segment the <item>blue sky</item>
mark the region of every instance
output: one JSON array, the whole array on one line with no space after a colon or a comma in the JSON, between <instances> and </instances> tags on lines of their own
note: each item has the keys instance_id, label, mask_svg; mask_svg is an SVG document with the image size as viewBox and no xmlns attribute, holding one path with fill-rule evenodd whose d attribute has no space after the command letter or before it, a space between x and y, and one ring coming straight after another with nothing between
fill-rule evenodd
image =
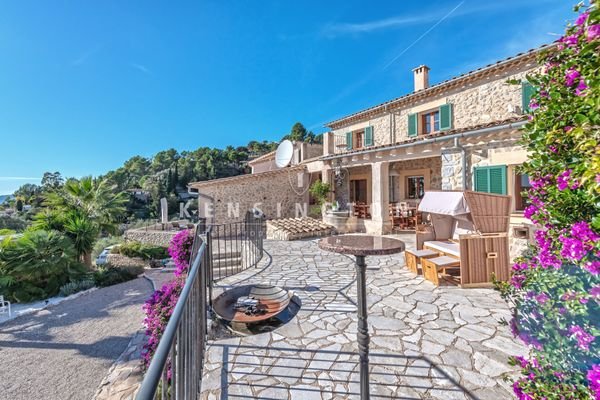
<instances>
[{"instance_id":1,"label":"blue sky","mask_svg":"<svg viewBox=\"0 0 600 400\"><path fill-rule=\"evenodd\" d=\"M208 146L244 145L251 140L279 140L297 120L316 132L323 132L322 123L412 91L412 68L422 63L431 67L430 80L434 83L556 39L567 20L573 19L572 3L564 0L416 1L361 2L357 1L126 1L23 1L3 3L0 19L0 194L10 193L24 182L38 182L44 171L60 171L67 176L97 175L116 168L133 155L149 156L158 151L173 147L179 150Z\"/></svg>"}]
</instances>

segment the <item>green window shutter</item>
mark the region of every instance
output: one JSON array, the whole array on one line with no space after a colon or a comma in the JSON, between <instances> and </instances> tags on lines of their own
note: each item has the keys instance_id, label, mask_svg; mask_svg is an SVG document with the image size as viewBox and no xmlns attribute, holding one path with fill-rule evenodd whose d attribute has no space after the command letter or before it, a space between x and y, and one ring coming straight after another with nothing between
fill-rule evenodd
<instances>
[{"instance_id":1,"label":"green window shutter","mask_svg":"<svg viewBox=\"0 0 600 400\"><path fill-rule=\"evenodd\" d=\"M528 82L523 80L522 85L522 107L523 113L529 113L530 109L529 108L529 104L532 97L535 93L535 87Z\"/></svg>"},{"instance_id":2,"label":"green window shutter","mask_svg":"<svg viewBox=\"0 0 600 400\"><path fill-rule=\"evenodd\" d=\"M505 195L507 191L506 188L507 187L506 180L506 166L496 166L492 167L489 167L489 193L500 194Z\"/></svg>"},{"instance_id":3,"label":"green window shutter","mask_svg":"<svg viewBox=\"0 0 600 400\"><path fill-rule=\"evenodd\" d=\"M507 192L507 168L504 164L499 166L474 167L473 174L474 187L475 191L505 195Z\"/></svg>"},{"instance_id":4,"label":"green window shutter","mask_svg":"<svg viewBox=\"0 0 600 400\"><path fill-rule=\"evenodd\" d=\"M418 134L417 114L409 114L408 117L408 136L411 137L417 136Z\"/></svg>"},{"instance_id":5,"label":"green window shutter","mask_svg":"<svg viewBox=\"0 0 600 400\"><path fill-rule=\"evenodd\" d=\"M352 149L353 148L353 144L352 141L353 137L352 132L347 132L346 135L346 146L348 150Z\"/></svg>"},{"instance_id":6,"label":"green window shutter","mask_svg":"<svg viewBox=\"0 0 600 400\"><path fill-rule=\"evenodd\" d=\"M452 104L445 104L439 107L439 127L440 131L452 129Z\"/></svg>"},{"instance_id":7,"label":"green window shutter","mask_svg":"<svg viewBox=\"0 0 600 400\"><path fill-rule=\"evenodd\" d=\"M489 186L488 171L486 167L474 167L473 173L474 187L475 191L482 192L489 192Z\"/></svg>"},{"instance_id":8,"label":"green window shutter","mask_svg":"<svg viewBox=\"0 0 600 400\"><path fill-rule=\"evenodd\" d=\"M365 128L365 146L373 146L373 127L371 126L367 126L369 127Z\"/></svg>"}]
</instances>

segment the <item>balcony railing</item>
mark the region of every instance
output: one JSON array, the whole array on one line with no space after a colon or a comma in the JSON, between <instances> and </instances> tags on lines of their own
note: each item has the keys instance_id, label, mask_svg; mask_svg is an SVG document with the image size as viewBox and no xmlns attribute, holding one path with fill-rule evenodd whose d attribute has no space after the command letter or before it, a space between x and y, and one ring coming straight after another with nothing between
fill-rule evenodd
<instances>
[{"instance_id":1,"label":"balcony railing","mask_svg":"<svg viewBox=\"0 0 600 400\"><path fill-rule=\"evenodd\" d=\"M222 278L257 265L263 255L263 219L256 219L248 212L244 221L222 225L210 226L206 230L201 223L196 229L190 259L190 267L185 284L143 380L142 385L136 397L137 400L194 400L199 397L207 338L208 313L211 307L213 277Z\"/></svg>"}]
</instances>

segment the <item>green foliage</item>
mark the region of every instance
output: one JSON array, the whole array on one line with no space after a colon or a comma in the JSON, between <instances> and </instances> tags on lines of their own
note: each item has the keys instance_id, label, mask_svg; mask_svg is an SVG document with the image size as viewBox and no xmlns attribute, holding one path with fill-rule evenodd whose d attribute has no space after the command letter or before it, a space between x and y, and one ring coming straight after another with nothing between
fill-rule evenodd
<instances>
[{"instance_id":1,"label":"green foliage","mask_svg":"<svg viewBox=\"0 0 600 400\"><path fill-rule=\"evenodd\" d=\"M96 259L104 249L108 247L114 245L123 243L123 238L119 236L108 236L98 239L94 245L92 252L92 259Z\"/></svg>"},{"instance_id":2,"label":"green foliage","mask_svg":"<svg viewBox=\"0 0 600 400\"><path fill-rule=\"evenodd\" d=\"M76 293L82 291L95 287L95 282L90 279L86 279L77 281L70 282L60 287L59 295L65 297Z\"/></svg>"},{"instance_id":3,"label":"green foliage","mask_svg":"<svg viewBox=\"0 0 600 400\"><path fill-rule=\"evenodd\" d=\"M120 254L129 257L137 257L146 260L158 260L168 258L169 255L166 247L151 245L139 242L132 241L128 242L125 242L113 248L111 253Z\"/></svg>"},{"instance_id":4,"label":"green foliage","mask_svg":"<svg viewBox=\"0 0 600 400\"><path fill-rule=\"evenodd\" d=\"M323 205L326 201L328 196L331 191L331 184L325 183L320 180L318 180L311 185L309 189L309 193L314 197L316 201L319 205Z\"/></svg>"},{"instance_id":5,"label":"green foliage","mask_svg":"<svg viewBox=\"0 0 600 400\"><path fill-rule=\"evenodd\" d=\"M58 294L60 287L70 281L77 280L84 276L86 270L76 260L76 252L70 240L61 233L54 231L31 231L18 238L7 239L0 243L0 292L12 300L18 302L26 302L38 299L43 299Z\"/></svg>"},{"instance_id":6,"label":"green foliage","mask_svg":"<svg viewBox=\"0 0 600 400\"><path fill-rule=\"evenodd\" d=\"M96 241L101 233L114 233L118 231L118 221L125 211L125 204L128 198L122 193L117 193L114 186L109 184L106 180L94 180L90 177L85 177L79 180L70 179L59 189L46 192L45 202L46 208L36 216L34 227L38 229L49 230L54 229L65 233L73 242L79 258L84 261L86 265L91 266L91 252Z\"/></svg>"},{"instance_id":7,"label":"green foliage","mask_svg":"<svg viewBox=\"0 0 600 400\"><path fill-rule=\"evenodd\" d=\"M128 281L136 278L144 270L137 267L116 267L109 265L98 268L93 274L93 278L96 286L101 287L105 287Z\"/></svg>"},{"instance_id":8,"label":"green foliage","mask_svg":"<svg viewBox=\"0 0 600 400\"><path fill-rule=\"evenodd\" d=\"M17 232L15 230L7 229L0 229L0 236L6 236L13 235Z\"/></svg>"},{"instance_id":9,"label":"green foliage","mask_svg":"<svg viewBox=\"0 0 600 400\"><path fill-rule=\"evenodd\" d=\"M530 176L532 188L528 192L529 205L524 214L539 227L535 235L536 243L515 264L510 284L500 285L502 294L513 306L512 331L531 349L526 357L514 357L512 363L521 367L522 376L512 386L519 399L535 400L576 399L600 399L600 263L600 108L599 74L600 18L597 0L592 6L581 14L575 23L569 26L557 46L542 56L543 72L526 77L538 90L529 105L532 115L524 130L523 144L529 154L529 160L521 170Z\"/></svg>"},{"instance_id":10,"label":"green foliage","mask_svg":"<svg viewBox=\"0 0 600 400\"><path fill-rule=\"evenodd\" d=\"M0 216L0 229L8 229L20 232L27 228L27 223L23 220L21 218L9 216Z\"/></svg>"}]
</instances>

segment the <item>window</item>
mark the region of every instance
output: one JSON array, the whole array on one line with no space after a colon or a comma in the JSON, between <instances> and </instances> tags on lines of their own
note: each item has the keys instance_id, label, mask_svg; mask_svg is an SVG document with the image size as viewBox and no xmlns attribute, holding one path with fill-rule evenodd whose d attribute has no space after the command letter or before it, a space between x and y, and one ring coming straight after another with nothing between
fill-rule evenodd
<instances>
[{"instance_id":1,"label":"window","mask_svg":"<svg viewBox=\"0 0 600 400\"><path fill-rule=\"evenodd\" d=\"M367 203L367 179L358 179L356 180L350 180L350 202L358 203Z\"/></svg>"},{"instance_id":2,"label":"window","mask_svg":"<svg viewBox=\"0 0 600 400\"><path fill-rule=\"evenodd\" d=\"M523 211L529 204L526 193L531 186L528 175L524 174L515 173L514 180L515 185L514 186L515 208L516 211Z\"/></svg>"},{"instance_id":3,"label":"window","mask_svg":"<svg viewBox=\"0 0 600 400\"><path fill-rule=\"evenodd\" d=\"M346 147L348 150L371 146L373 145L373 127L371 126L366 127L366 128L354 131L350 131L346 133Z\"/></svg>"},{"instance_id":4,"label":"window","mask_svg":"<svg viewBox=\"0 0 600 400\"><path fill-rule=\"evenodd\" d=\"M506 171L507 167L503 164L498 166L492 166L474 167L473 172L473 179L475 191L499 194L507 194L506 185Z\"/></svg>"},{"instance_id":5,"label":"window","mask_svg":"<svg viewBox=\"0 0 600 400\"><path fill-rule=\"evenodd\" d=\"M406 189L407 199L422 199L424 195L424 176L408 176L406 182L407 186Z\"/></svg>"},{"instance_id":6,"label":"window","mask_svg":"<svg viewBox=\"0 0 600 400\"><path fill-rule=\"evenodd\" d=\"M440 129L439 119L440 115L439 111L436 111L428 113L422 115L422 134L428 134L439 131Z\"/></svg>"},{"instance_id":7,"label":"window","mask_svg":"<svg viewBox=\"0 0 600 400\"><path fill-rule=\"evenodd\" d=\"M354 148L360 148L364 147L364 131L357 131L359 132L354 132Z\"/></svg>"}]
</instances>

